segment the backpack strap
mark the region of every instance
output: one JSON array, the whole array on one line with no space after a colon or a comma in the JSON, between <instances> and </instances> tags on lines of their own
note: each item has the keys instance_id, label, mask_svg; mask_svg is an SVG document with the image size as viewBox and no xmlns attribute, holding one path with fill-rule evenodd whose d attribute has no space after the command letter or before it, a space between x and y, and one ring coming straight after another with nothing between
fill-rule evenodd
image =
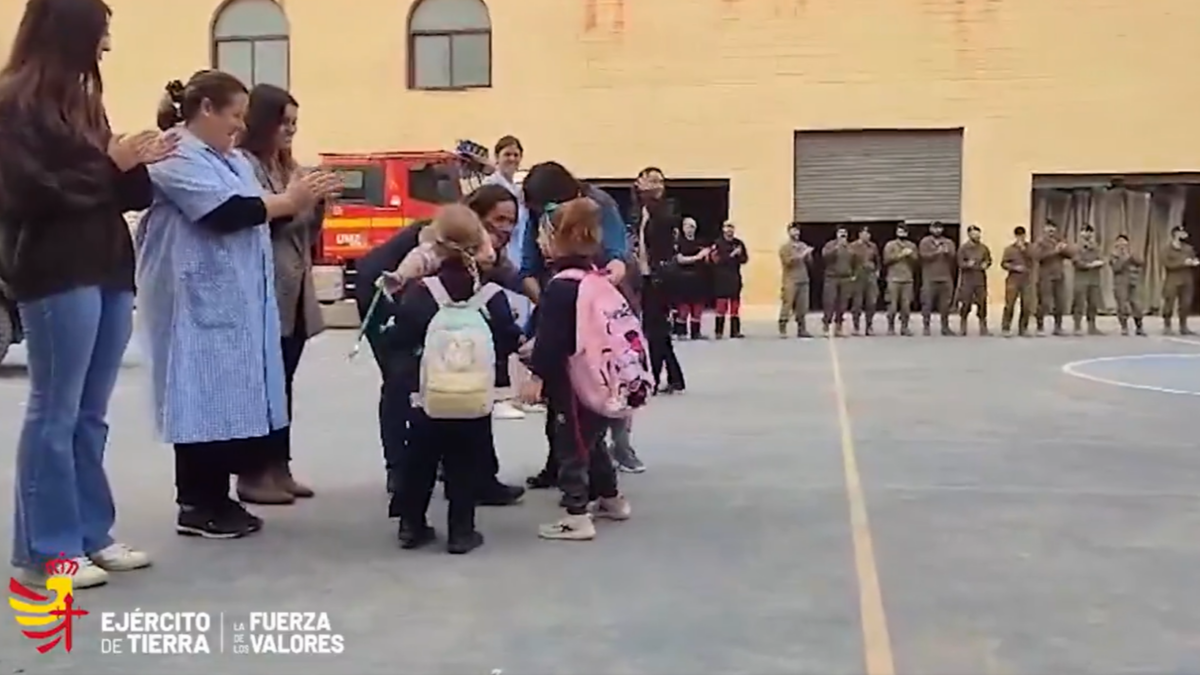
<instances>
[{"instance_id":1,"label":"backpack strap","mask_svg":"<svg viewBox=\"0 0 1200 675\"><path fill-rule=\"evenodd\" d=\"M434 276L429 276L422 280L431 295L440 307L444 307L454 303L454 302L438 277Z\"/></svg>"},{"instance_id":2,"label":"backpack strap","mask_svg":"<svg viewBox=\"0 0 1200 675\"><path fill-rule=\"evenodd\" d=\"M585 277L595 272L576 268L570 268L561 271L555 274L554 278L570 279L571 280L582 281Z\"/></svg>"},{"instance_id":3,"label":"backpack strap","mask_svg":"<svg viewBox=\"0 0 1200 675\"><path fill-rule=\"evenodd\" d=\"M483 313L485 317L490 318L490 314L486 306L496 294L502 291L501 287L494 283L489 282L485 284L467 301L467 305Z\"/></svg>"}]
</instances>

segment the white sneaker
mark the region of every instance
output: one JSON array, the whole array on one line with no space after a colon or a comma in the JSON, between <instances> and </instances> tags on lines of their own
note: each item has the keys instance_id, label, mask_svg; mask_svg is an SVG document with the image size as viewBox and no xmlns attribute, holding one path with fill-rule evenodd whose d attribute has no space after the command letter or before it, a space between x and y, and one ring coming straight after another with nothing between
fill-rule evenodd
<instances>
[{"instance_id":1,"label":"white sneaker","mask_svg":"<svg viewBox=\"0 0 1200 675\"><path fill-rule=\"evenodd\" d=\"M581 541L594 539L597 533L590 513L580 515L568 515L557 522L540 526L539 531L539 536L544 539Z\"/></svg>"},{"instance_id":2,"label":"white sneaker","mask_svg":"<svg viewBox=\"0 0 1200 675\"><path fill-rule=\"evenodd\" d=\"M507 401L499 401L494 404L492 415L494 419L503 420L513 420L524 419L526 416L525 412L517 408L511 403Z\"/></svg>"},{"instance_id":3,"label":"white sneaker","mask_svg":"<svg viewBox=\"0 0 1200 675\"><path fill-rule=\"evenodd\" d=\"M79 567L72 576L72 589L90 588L103 585L108 582L109 574L103 569L93 564L92 560L85 556L70 559ZM19 575L22 582L27 585L44 588L49 577L43 568L32 569L20 568Z\"/></svg>"},{"instance_id":4,"label":"white sneaker","mask_svg":"<svg viewBox=\"0 0 1200 675\"><path fill-rule=\"evenodd\" d=\"M117 572L129 571L144 568L151 565L151 558L144 552L133 549L124 544L115 542L102 550L88 555L92 562L98 567L106 571Z\"/></svg>"},{"instance_id":5,"label":"white sneaker","mask_svg":"<svg viewBox=\"0 0 1200 675\"><path fill-rule=\"evenodd\" d=\"M601 498L595 502L593 502L592 511L596 518L606 519L616 521L622 521L630 519L632 514L630 502L623 495L619 495L611 498Z\"/></svg>"}]
</instances>

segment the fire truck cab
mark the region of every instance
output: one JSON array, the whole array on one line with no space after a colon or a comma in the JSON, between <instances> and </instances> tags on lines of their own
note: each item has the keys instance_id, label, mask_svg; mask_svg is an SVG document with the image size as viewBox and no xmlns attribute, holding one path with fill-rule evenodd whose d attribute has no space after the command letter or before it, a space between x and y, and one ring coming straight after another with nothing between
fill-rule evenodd
<instances>
[{"instance_id":1,"label":"fire truck cab","mask_svg":"<svg viewBox=\"0 0 1200 675\"><path fill-rule=\"evenodd\" d=\"M315 250L314 271L318 299L326 304L351 297L355 283L355 262L372 248L389 239L399 230L415 221L431 218L440 205L458 201L462 195L462 167L459 155L446 151L399 151L357 154L320 154L320 168L339 174L344 187L338 199L327 204L321 238Z\"/></svg>"}]
</instances>

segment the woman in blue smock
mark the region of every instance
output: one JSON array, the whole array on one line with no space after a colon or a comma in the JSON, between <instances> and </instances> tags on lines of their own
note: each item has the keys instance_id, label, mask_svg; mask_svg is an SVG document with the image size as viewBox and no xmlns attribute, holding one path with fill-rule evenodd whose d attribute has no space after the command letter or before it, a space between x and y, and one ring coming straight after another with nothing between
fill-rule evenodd
<instances>
[{"instance_id":1,"label":"woman in blue smock","mask_svg":"<svg viewBox=\"0 0 1200 675\"><path fill-rule=\"evenodd\" d=\"M200 71L186 84L168 84L169 101L160 111L159 127L176 129L180 142L175 156L152 167L153 201L137 231L139 314L151 363L156 426L165 441L174 444L179 534L219 539L239 537L261 529L262 522L229 497L231 474L262 471L280 434L289 425L269 223L311 209L319 199L334 193L341 183L329 173L312 173L293 181L282 195L264 194L249 161L233 144L243 129L249 94L238 78L218 71Z\"/></svg>"}]
</instances>

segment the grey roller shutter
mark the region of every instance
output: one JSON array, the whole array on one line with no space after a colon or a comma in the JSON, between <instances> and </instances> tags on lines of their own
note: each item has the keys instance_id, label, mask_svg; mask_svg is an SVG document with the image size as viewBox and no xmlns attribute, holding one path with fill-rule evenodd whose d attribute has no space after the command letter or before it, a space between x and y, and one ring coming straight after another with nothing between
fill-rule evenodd
<instances>
[{"instance_id":1,"label":"grey roller shutter","mask_svg":"<svg viewBox=\"0 0 1200 675\"><path fill-rule=\"evenodd\" d=\"M797 132L795 136L795 168L794 219L801 222L824 223L851 221L890 221L895 220L960 222L962 169L962 130L921 130L869 131L837 131Z\"/></svg>"}]
</instances>

